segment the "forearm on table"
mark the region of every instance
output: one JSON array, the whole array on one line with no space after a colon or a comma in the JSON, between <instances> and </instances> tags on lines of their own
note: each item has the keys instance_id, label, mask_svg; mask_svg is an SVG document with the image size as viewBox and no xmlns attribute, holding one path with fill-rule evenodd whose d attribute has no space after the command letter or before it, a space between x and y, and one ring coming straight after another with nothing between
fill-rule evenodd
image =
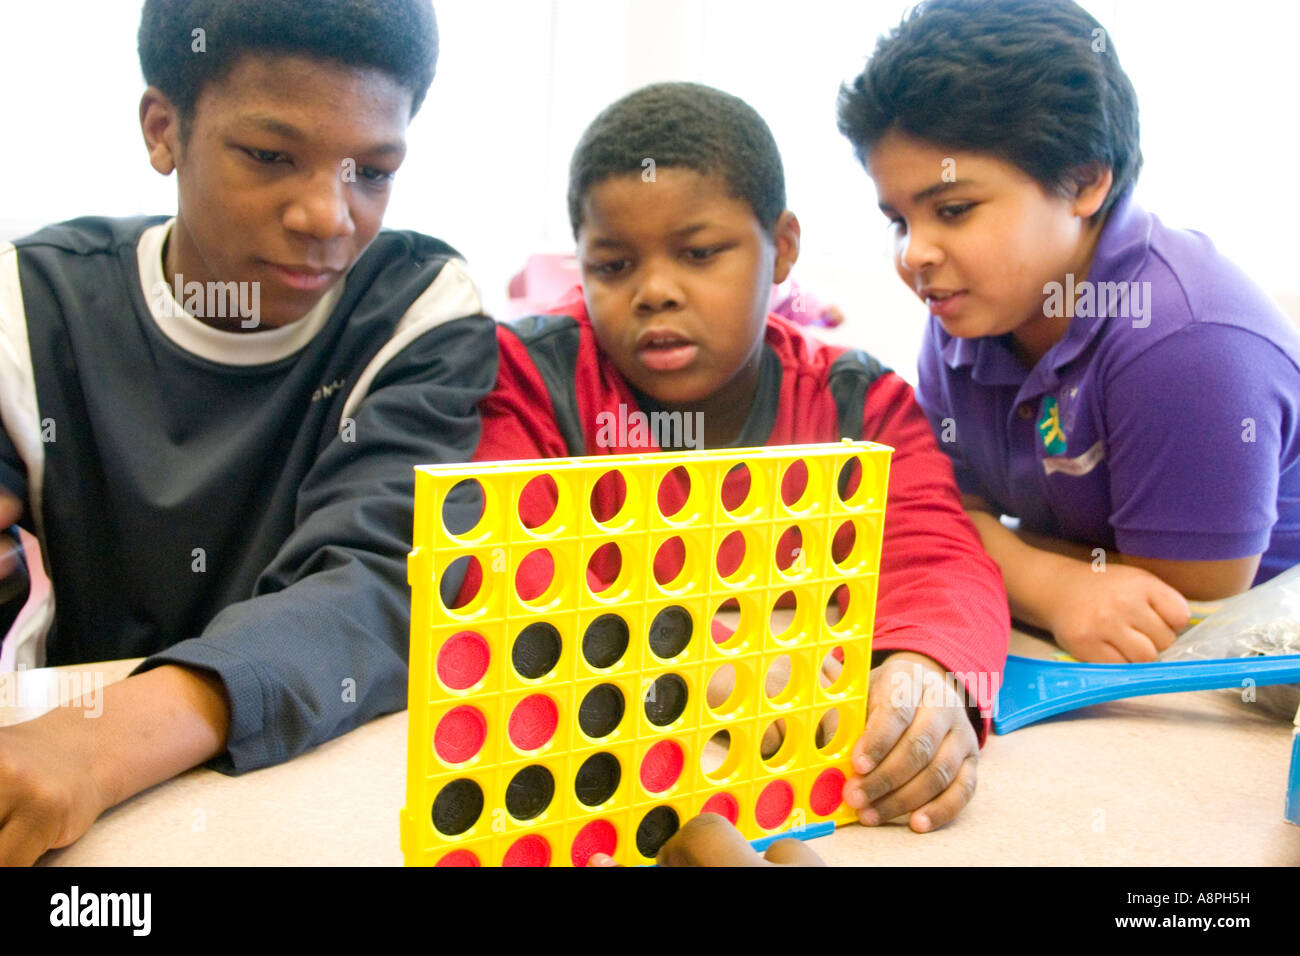
<instances>
[{"instance_id":1,"label":"forearm on table","mask_svg":"<svg viewBox=\"0 0 1300 956\"><path fill-rule=\"evenodd\" d=\"M1096 546L1046 535L1023 529L1016 529L1013 533L1022 543L1036 550L1070 558L1088 564L1100 556L1096 552L1102 550ZM1105 550L1105 561L1122 561L1122 556L1117 552Z\"/></svg>"},{"instance_id":2,"label":"forearm on table","mask_svg":"<svg viewBox=\"0 0 1300 956\"><path fill-rule=\"evenodd\" d=\"M1036 547L1002 524L998 517L989 512L972 509L967 512L980 535L985 549L1001 569L1012 616L1034 627L1051 630L1050 613L1054 596L1059 590L1063 576L1084 565L1086 559Z\"/></svg>"},{"instance_id":3,"label":"forearm on table","mask_svg":"<svg viewBox=\"0 0 1300 956\"><path fill-rule=\"evenodd\" d=\"M105 801L105 809L213 758L224 750L231 715L222 683L208 673L167 664L102 688L102 711L92 720L79 708L58 708L40 720L77 721L87 741L88 769Z\"/></svg>"}]
</instances>

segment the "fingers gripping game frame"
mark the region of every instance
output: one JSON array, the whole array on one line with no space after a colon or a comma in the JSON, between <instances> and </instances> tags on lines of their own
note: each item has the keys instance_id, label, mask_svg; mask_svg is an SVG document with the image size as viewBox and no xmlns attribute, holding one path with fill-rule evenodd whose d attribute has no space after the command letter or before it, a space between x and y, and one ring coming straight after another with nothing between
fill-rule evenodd
<instances>
[{"instance_id":1,"label":"fingers gripping game frame","mask_svg":"<svg viewBox=\"0 0 1300 956\"><path fill-rule=\"evenodd\" d=\"M864 723L890 447L848 440L839 444L417 467L414 548L408 561L412 596L407 791L400 836L406 865L582 865L597 851L626 864L648 864L681 823L702 810L720 812L750 839L821 820L849 822L857 815L840 800L852 746ZM453 598L444 577L461 587Z\"/></svg>"}]
</instances>

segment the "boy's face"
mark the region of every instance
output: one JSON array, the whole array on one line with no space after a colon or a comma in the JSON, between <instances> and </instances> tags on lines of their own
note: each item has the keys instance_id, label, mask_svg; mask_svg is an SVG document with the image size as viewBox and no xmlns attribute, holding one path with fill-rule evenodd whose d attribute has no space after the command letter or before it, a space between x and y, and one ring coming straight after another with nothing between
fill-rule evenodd
<instances>
[{"instance_id":1,"label":"boy's face","mask_svg":"<svg viewBox=\"0 0 1300 956\"><path fill-rule=\"evenodd\" d=\"M868 156L867 168L876 185L879 202L893 229L895 266L902 280L919 295L949 334L962 338L1016 333L1018 339L1031 338L1058 319L1044 317L1044 285L1073 271L1080 282L1086 276L1095 232L1086 221L1105 199L1105 190L1083 191L1077 199L1048 195L1037 182L1010 163L982 154L951 150L891 130ZM1046 332L1049 339L1063 334L1064 326Z\"/></svg>"},{"instance_id":2,"label":"boy's face","mask_svg":"<svg viewBox=\"0 0 1300 956\"><path fill-rule=\"evenodd\" d=\"M153 166L165 174L176 168L180 206L166 254L168 279L181 272L185 281L259 282L261 311L256 328L277 328L301 319L352 266L378 232L389 199L392 176L403 161L412 94L384 71L353 68L300 56L248 54L226 76L205 86L196 103L187 141L182 144L175 108L157 90L146 91L140 114ZM204 318L216 327L239 331L241 318Z\"/></svg>"},{"instance_id":3,"label":"boy's face","mask_svg":"<svg viewBox=\"0 0 1300 956\"><path fill-rule=\"evenodd\" d=\"M704 411L706 431L711 418L723 419L747 412L753 398L772 284L784 280L798 253L798 223L791 212L784 211L771 236L764 231L748 203L730 195L723 177L683 168L659 168L650 183L636 173L608 178L592 187L583 203L577 246L587 308L599 344L630 383L665 406Z\"/></svg>"}]
</instances>

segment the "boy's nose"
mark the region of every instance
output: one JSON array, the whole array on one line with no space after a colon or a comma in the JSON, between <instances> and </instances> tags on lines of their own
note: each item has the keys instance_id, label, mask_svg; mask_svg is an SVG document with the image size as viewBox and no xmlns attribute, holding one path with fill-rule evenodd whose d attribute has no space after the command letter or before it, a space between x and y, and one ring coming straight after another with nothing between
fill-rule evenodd
<instances>
[{"instance_id":1,"label":"boy's nose","mask_svg":"<svg viewBox=\"0 0 1300 956\"><path fill-rule=\"evenodd\" d=\"M899 261L903 267L912 272L921 272L938 264L942 257L941 250L920 233L914 230L899 240Z\"/></svg>"},{"instance_id":2,"label":"boy's nose","mask_svg":"<svg viewBox=\"0 0 1300 956\"><path fill-rule=\"evenodd\" d=\"M648 273L637 288L632 305L636 312L641 315L648 315L680 308L686 298L679 285L664 271Z\"/></svg>"},{"instance_id":3,"label":"boy's nose","mask_svg":"<svg viewBox=\"0 0 1300 956\"><path fill-rule=\"evenodd\" d=\"M349 186L336 171L323 172L311 178L285 211L285 226L292 231L306 234L321 240L333 239L351 235L355 230L349 203Z\"/></svg>"}]
</instances>

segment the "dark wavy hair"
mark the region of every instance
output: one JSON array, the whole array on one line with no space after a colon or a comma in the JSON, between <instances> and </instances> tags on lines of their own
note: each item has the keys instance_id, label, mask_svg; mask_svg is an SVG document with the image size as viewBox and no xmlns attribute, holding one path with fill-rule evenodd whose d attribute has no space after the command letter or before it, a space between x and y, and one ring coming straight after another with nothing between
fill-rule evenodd
<instances>
[{"instance_id":1,"label":"dark wavy hair","mask_svg":"<svg viewBox=\"0 0 1300 956\"><path fill-rule=\"evenodd\" d=\"M748 202L763 229L770 232L785 208L785 182L780 154L771 131L759 114L741 99L711 87L693 83L675 82L649 85L628 94L603 110L585 130L571 158L567 205L575 239L581 224L583 201L592 187L612 176L642 173L644 159L654 159L655 168L684 167L703 174L720 173L734 197Z\"/></svg>"},{"instance_id":2,"label":"dark wavy hair","mask_svg":"<svg viewBox=\"0 0 1300 956\"><path fill-rule=\"evenodd\" d=\"M388 73L412 93L412 117L422 104L435 72L439 39L431 0L311 0L309 7L300 0L145 0L138 35L138 50L145 83L159 88L179 108L183 134L192 119L195 106L205 85L223 78L242 56L251 52L305 55L354 67L373 67ZM202 29L203 52L194 51L197 29Z\"/></svg>"},{"instance_id":3,"label":"dark wavy hair","mask_svg":"<svg viewBox=\"0 0 1300 956\"><path fill-rule=\"evenodd\" d=\"M1089 169L1104 166L1113 172L1113 186L1093 220L1102 218L1137 179L1142 164L1137 97L1107 34L1094 18L1070 0L925 0L907 12L899 26L881 38L861 75L841 87L838 104L839 127L861 162L891 129L945 147L989 154L1016 166L1052 194L1067 196L1090 178Z\"/></svg>"}]
</instances>

